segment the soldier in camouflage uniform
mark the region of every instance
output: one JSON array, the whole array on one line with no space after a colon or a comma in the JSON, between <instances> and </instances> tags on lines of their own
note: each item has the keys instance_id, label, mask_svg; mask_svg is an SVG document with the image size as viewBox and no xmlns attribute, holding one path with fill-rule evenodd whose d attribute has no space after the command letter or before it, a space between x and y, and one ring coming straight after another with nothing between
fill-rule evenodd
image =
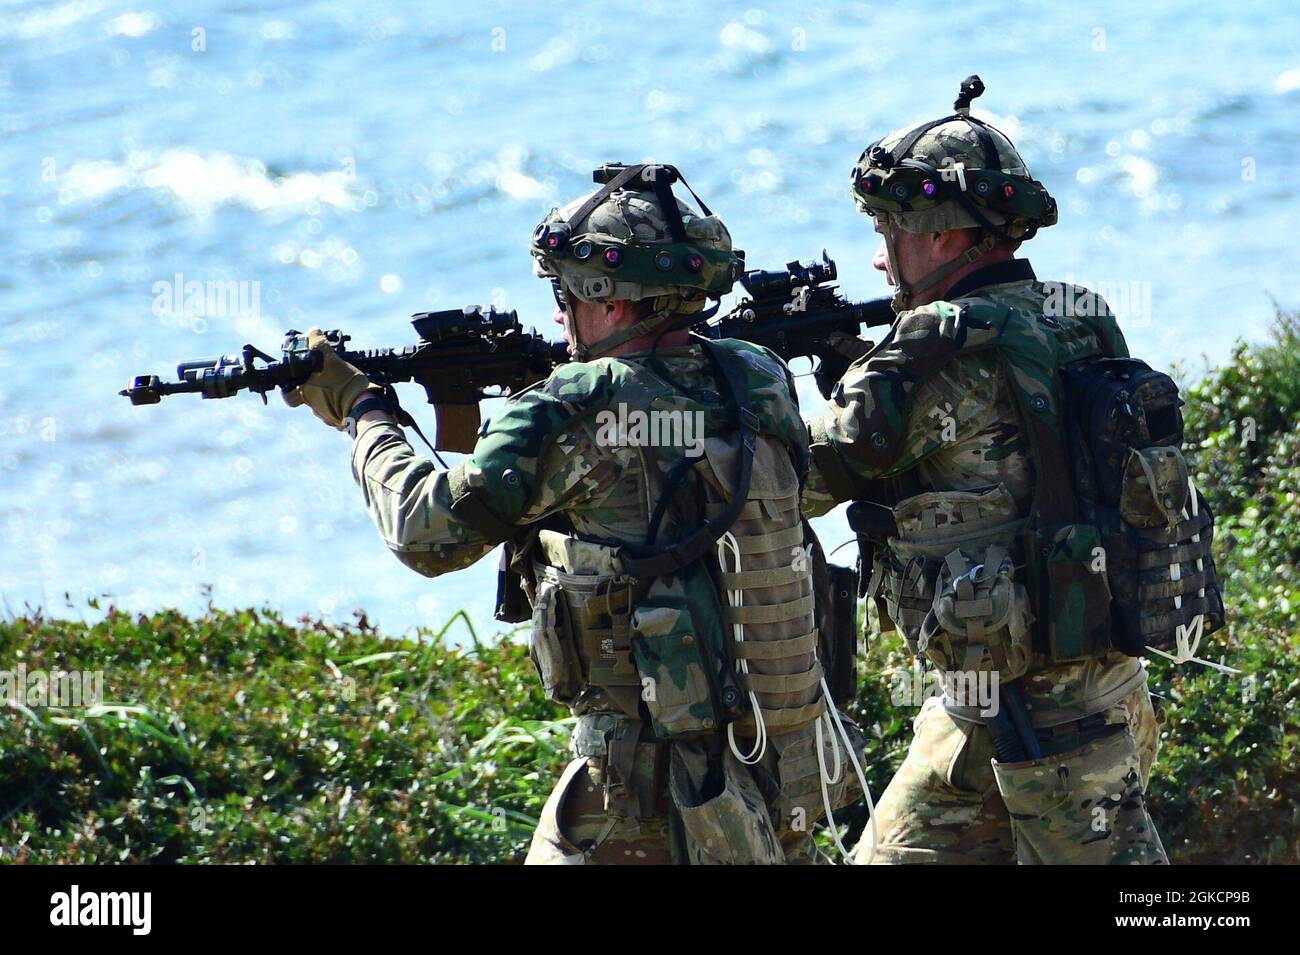
<instances>
[{"instance_id":1,"label":"soldier in camouflage uniform","mask_svg":"<svg viewBox=\"0 0 1300 955\"><path fill-rule=\"evenodd\" d=\"M574 363L562 365L546 380L510 398L482 430L470 458L447 471L415 453L362 374L324 347L324 368L294 395L332 425L357 419L352 470L383 540L404 564L430 577L471 565L505 541L532 608L531 653L548 696L573 708L575 756L547 801L527 859L528 863L775 863L816 861L810 829L825 807L838 808L853 795L849 772L823 773L840 743L862 745L853 724L831 723L819 657L807 547L813 542L798 511L809 440L787 367L766 348L730 341L710 346L681 329L707 302L729 290L742 262L722 221L702 204L703 215L672 195L672 166L598 169L603 188L552 213L535 231L532 247L539 274L551 278Z\"/></svg>"},{"instance_id":2,"label":"soldier in camouflage uniform","mask_svg":"<svg viewBox=\"0 0 1300 955\"><path fill-rule=\"evenodd\" d=\"M904 762L877 805L875 863L1161 863L1167 860L1143 799L1160 735L1140 660L1104 647L1072 647L1057 639L1069 614L1099 613L1070 575L1093 578L1088 541L1071 541L1069 533L1042 546L1024 534L1035 517L1070 504L1035 477L1043 454L1060 452L1040 418L1060 413L1059 367L1088 355L1127 355L1124 339L1103 300L1085 289L1063 287L1074 307L1065 314L1051 304L1062 288L1038 281L1028 261L1013 257L1020 243L1056 220L1056 207L1004 134L969 115L969 100L983 90L964 86L953 116L890 134L864 151L852 174L853 194L884 240L875 262L896 288L896 320L880 345L855 361L836 387L825 415L811 424L813 467L804 498L806 514L817 515L846 500L863 548L863 590L877 605L883 631L899 627L912 650L946 673L963 675L925 703L914 724L915 736ZM1018 686L1044 757L1017 763L999 762L979 704L949 694L975 675ZM1031 607L1026 586L1050 587L1061 617ZM870 833L857 848L861 860L872 851Z\"/></svg>"}]
</instances>

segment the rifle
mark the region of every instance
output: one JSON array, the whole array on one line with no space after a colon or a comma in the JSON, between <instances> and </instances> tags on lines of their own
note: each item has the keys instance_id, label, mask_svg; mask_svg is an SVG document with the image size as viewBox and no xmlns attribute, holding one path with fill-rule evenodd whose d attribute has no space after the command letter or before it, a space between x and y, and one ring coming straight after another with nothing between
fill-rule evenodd
<instances>
[{"instance_id":1,"label":"rifle","mask_svg":"<svg viewBox=\"0 0 1300 955\"><path fill-rule=\"evenodd\" d=\"M436 450L471 451L478 431L478 404L483 398L508 396L549 375L553 367L568 360L566 345L548 341L533 331L524 331L515 311L473 306L462 309L417 313L411 319L418 338L417 344L394 348L347 350L349 336L336 329L327 333L329 344L344 359L381 386L395 403L392 383L414 381L423 387L437 417ZM307 347L306 335L292 329L286 335L279 360L247 343L239 354L183 361L177 367L177 382L164 382L154 375L137 376L121 393L135 405L156 404L166 395L195 392L205 398L227 398L241 391L255 391L266 403L266 393L275 388L289 390L305 382L320 366L323 357ZM500 389L489 396L487 388Z\"/></svg>"},{"instance_id":2,"label":"rifle","mask_svg":"<svg viewBox=\"0 0 1300 955\"><path fill-rule=\"evenodd\" d=\"M475 306L412 315L418 343L398 348L347 350L351 337L335 329L326 334L332 348L381 387L396 405L393 383L412 381L422 385L438 419L435 450L472 451L478 428L478 404L483 398L508 396L548 376L555 366L569 361L567 347L524 330L515 311ZM787 361L800 357L816 358L819 363L814 373L821 393L826 397L852 361L871 346L857 336L862 326L890 325L895 317L887 297L851 304L831 284L837 277L835 264L823 251L822 262L791 262L782 270L745 272L740 281L748 295L723 317L695 323L695 330L710 338L736 338L764 345ZM223 398L249 390L263 397L274 388L289 390L305 382L320 366L321 356L308 349L305 335L293 329L286 333L279 360L248 343L239 354L180 361L175 382L165 382L155 375L136 376L122 393L135 405L157 404L167 394L196 393L205 398ZM404 424L410 424L409 416L399 412Z\"/></svg>"},{"instance_id":3,"label":"rifle","mask_svg":"<svg viewBox=\"0 0 1300 955\"><path fill-rule=\"evenodd\" d=\"M745 272L739 281L749 295L718 320L697 324L696 330L707 337L739 339L766 346L787 362L802 356L819 360L813 374L822 395L827 398L852 361L869 350L872 344L858 337L862 327L891 325L895 317L888 296L853 304L842 297L832 283L838 277L835 263L823 252L821 262L789 262L783 270Z\"/></svg>"}]
</instances>

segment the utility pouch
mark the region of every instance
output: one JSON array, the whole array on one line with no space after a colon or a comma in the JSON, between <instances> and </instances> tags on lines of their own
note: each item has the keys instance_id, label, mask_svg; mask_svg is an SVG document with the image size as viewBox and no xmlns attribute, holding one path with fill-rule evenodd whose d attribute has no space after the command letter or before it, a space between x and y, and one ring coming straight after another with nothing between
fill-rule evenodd
<instances>
[{"instance_id":1,"label":"utility pouch","mask_svg":"<svg viewBox=\"0 0 1300 955\"><path fill-rule=\"evenodd\" d=\"M963 669L968 660L984 653L968 652L968 645L986 646L983 635L989 628L978 623L979 607L963 602L962 610L975 625L973 631L941 605L936 613L937 585L947 566L950 590L944 598L950 604L963 599L955 590L954 578L983 566L990 547L996 547L1003 555L980 581L981 587L997 581L1004 558L1012 562L996 588L1003 628L1024 617L1023 601L1012 583L1014 569L1013 546L1025 526L1012 496L1003 484L979 490L923 493L904 499L892 509L898 533L876 555L879 577L868 589L882 591L890 620L899 627L913 653L926 654L944 671ZM1015 655L1009 651L1000 655L1007 658L998 665L1010 665ZM1000 639L1000 645L1010 648L1012 640L1009 634ZM980 638L968 641L970 632L980 632ZM952 630L945 630L940 620L946 618ZM952 570L960 562L964 569L956 573ZM984 669L997 668L986 661Z\"/></svg>"},{"instance_id":2,"label":"utility pouch","mask_svg":"<svg viewBox=\"0 0 1300 955\"><path fill-rule=\"evenodd\" d=\"M1180 448L1163 446L1131 450L1125 460L1119 492L1119 511L1123 521L1136 528L1146 529L1177 524L1189 501L1190 484L1188 467Z\"/></svg>"},{"instance_id":3,"label":"utility pouch","mask_svg":"<svg viewBox=\"0 0 1300 955\"><path fill-rule=\"evenodd\" d=\"M856 699L857 681L856 657L859 628L857 624L857 601L858 573L856 569L829 563L830 619L820 632L825 634L829 658L825 668L827 684L833 702L840 706Z\"/></svg>"},{"instance_id":4,"label":"utility pouch","mask_svg":"<svg viewBox=\"0 0 1300 955\"><path fill-rule=\"evenodd\" d=\"M654 735L659 739L678 739L714 733L723 725L723 715L716 702L714 662L691 607L683 601L668 596L651 594L637 606L632 618L632 647L641 685L641 699L649 716Z\"/></svg>"},{"instance_id":5,"label":"utility pouch","mask_svg":"<svg viewBox=\"0 0 1300 955\"><path fill-rule=\"evenodd\" d=\"M1050 655L1056 663L1103 657L1111 648L1111 594L1107 573L1107 557L1098 527L1090 524L1070 524L1059 528L1051 538L1045 563L1047 630Z\"/></svg>"},{"instance_id":6,"label":"utility pouch","mask_svg":"<svg viewBox=\"0 0 1300 955\"><path fill-rule=\"evenodd\" d=\"M503 546L497 579L497 591L494 618L499 621L515 624L529 620L531 615L522 575L514 568L515 547L508 541Z\"/></svg>"},{"instance_id":7,"label":"utility pouch","mask_svg":"<svg viewBox=\"0 0 1300 955\"><path fill-rule=\"evenodd\" d=\"M631 612L636 596L634 582L616 572L610 548L544 528L537 536L537 559L532 566L536 592L534 596L535 620L545 580L562 591L558 598L569 637L565 646L573 658L580 682L602 688L627 717L639 716L640 682L632 656L631 639Z\"/></svg>"},{"instance_id":8,"label":"utility pouch","mask_svg":"<svg viewBox=\"0 0 1300 955\"><path fill-rule=\"evenodd\" d=\"M699 781L692 776L678 747L673 745L670 757L669 790L674 807L681 821L687 863L699 865L777 865L785 863L785 856L777 837L767 806L750 773L727 748L721 753L721 790L700 799Z\"/></svg>"},{"instance_id":9,"label":"utility pouch","mask_svg":"<svg viewBox=\"0 0 1300 955\"><path fill-rule=\"evenodd\" d=\"M1028 598L1024 587L1014 580L1014 565L1005 547L993 543L985 549L959 548L947 553L939 569L931 605L919 632L918 647L942 672L997 672L1002 681L1010 682L1027 672L1032 652L1032 640L1029 625Z\"/></svg>"},{"instance_id":10,"label":"utility pouch","mask_svg":"<svg viewBox=\"0 0 1300 955\"><path fill-rule=\"evenodd\" d=\"M1140 756L1133 736L1124 725L1117 725L1109 735L1065 753L1023 763L991 763L997 786L1009 813L1017 860L1021 864L1162 864L1168 861L1147 808L1140 776Z\"/></svg>"},{"instance_id":11,"label":"utility pouch","mask_svg":"<svg viewBox=\"0 0 1300 955\"><path fill-rule=\"evenodd\" d=\"M572 702L582 684L581 668L575 647L575 639L570 612L563 589L553 568L546 567L537 582L529 646L530 656L539 676L547 699L562 703Z\"/></svg>"}]
</instances>

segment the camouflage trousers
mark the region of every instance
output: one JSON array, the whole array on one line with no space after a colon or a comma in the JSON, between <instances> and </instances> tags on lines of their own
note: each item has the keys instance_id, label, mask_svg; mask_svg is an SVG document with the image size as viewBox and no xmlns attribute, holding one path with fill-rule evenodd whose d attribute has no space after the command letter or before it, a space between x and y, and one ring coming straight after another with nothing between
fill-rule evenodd
<instances>
[{"instance_id":1,"label":"camouflage trousers","mask_svg":"<svg viewBox=\"0 0 1300 955\"><path fill-rule=\"evenodd\" d=\"M1065 752L1026 763L995 763L993 742L985 726L950 717L939 698L928 699L914 722L915 736L904 761L876 806L876 831L879 842L872 862L882 864L1162 864L1168 861L1147 809L1145 791L1158 747L1161 718L1155 713L1145 685L1103 713L1106 734L1077 747L1069 748L1068 726L1055 749ZM870 829L855 850L856 860L866 862L871 850Z\"/></svg>"},{"instance_id":2,"label":"camouflage trousers","mask_svg":"<svg viewBox=\"0 0 1300 955\"><path fill-rule=\"evenodd\" d=\"M737 761L728 749L723 753L721 779L709 774L708 742L703 741L637 742L633 783L638 795L631 812L625 801L609 798L607 756L580 756L569 763L542 811L524 864L807 864L825 861L814 846L811 831L818 815L797 809L791 813L789 796L772 789L780 764L775 743L754 771ZM794 800L810 806L821 795L803 792ZM841 785L832 802L841 806L851 794ZM800 763L809 757L800 750Z\"/></svg>"}]
</instances>

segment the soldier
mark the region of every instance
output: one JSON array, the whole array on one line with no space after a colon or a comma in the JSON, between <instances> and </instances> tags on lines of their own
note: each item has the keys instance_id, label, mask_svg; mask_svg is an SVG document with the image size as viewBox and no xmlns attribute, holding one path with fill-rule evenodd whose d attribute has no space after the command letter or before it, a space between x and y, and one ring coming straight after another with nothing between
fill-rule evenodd
<instances>
[{"instance_id":1,"label":"soldier","mask_svg":"<svg viewBox=\"0 0 1300 955\"><path fill-rule=\"evenodd\" d=\"M1039 282L1029 262L1014 256L1021 243L1056 221L1056 206L1003 133L970 115L969 102L983 87L973 76L948 117L891 133L864 151L852 174L852 193L884 240L874 262L895 288L896 320L883 342L849 366L823 417L810 425L813 465L805 496L805 512L812 516L850 500L849 518L862 544L863 591L878 607L882 631L900 628L910 648L945 674L943 696L928 699L916 719L910 751L876 807L877 842L866 835L856 851L881 863L1166 863L1144 796L1160 733L1140 660L1116 651L1103 636L1109 619L1103 553L1074 514L1067 459L1056 424L1063 401L1060 369L1084 358L1128 355L1124 339L1103 300L1087 290L1064 286L1074 308L1053 307L1055 285ZM1005 719L1028 713L1019 738L1042 756L1014 762L994 758L998 713ZM1000 687L999 700L965 690Z\"/></svg>"},{"instance_id":2,"label":"soldier","mask_svg":"<svg viewBox=\"0 0 1300 955\"><path fill-rule=\"evenodd\" d=\"M551 280L573 361L510 400L482 430L470 458L446 471L416 454L369 381L322 344L324 368L292 395L333 426L356 419L353 471L381 537L402 563L430 577L468 566L504 542L532 607L531 654L548 697L573 708L575 756L546 803L527 858L528 863L773 863L814 861L811 826L823 813L845 804L855 791L848 767L862 741L851 724L841 723L825 690L814 613L811 538L798 510L809 445L788 368L767 349L734 341L709 343L684 331L709 301L728 292L743 262L721 220L700 201L701 214L673 195L674 167L610 165L596 171L600 189L548 215L531 241L537 272Z\"/></svg>"}]
</instances>

